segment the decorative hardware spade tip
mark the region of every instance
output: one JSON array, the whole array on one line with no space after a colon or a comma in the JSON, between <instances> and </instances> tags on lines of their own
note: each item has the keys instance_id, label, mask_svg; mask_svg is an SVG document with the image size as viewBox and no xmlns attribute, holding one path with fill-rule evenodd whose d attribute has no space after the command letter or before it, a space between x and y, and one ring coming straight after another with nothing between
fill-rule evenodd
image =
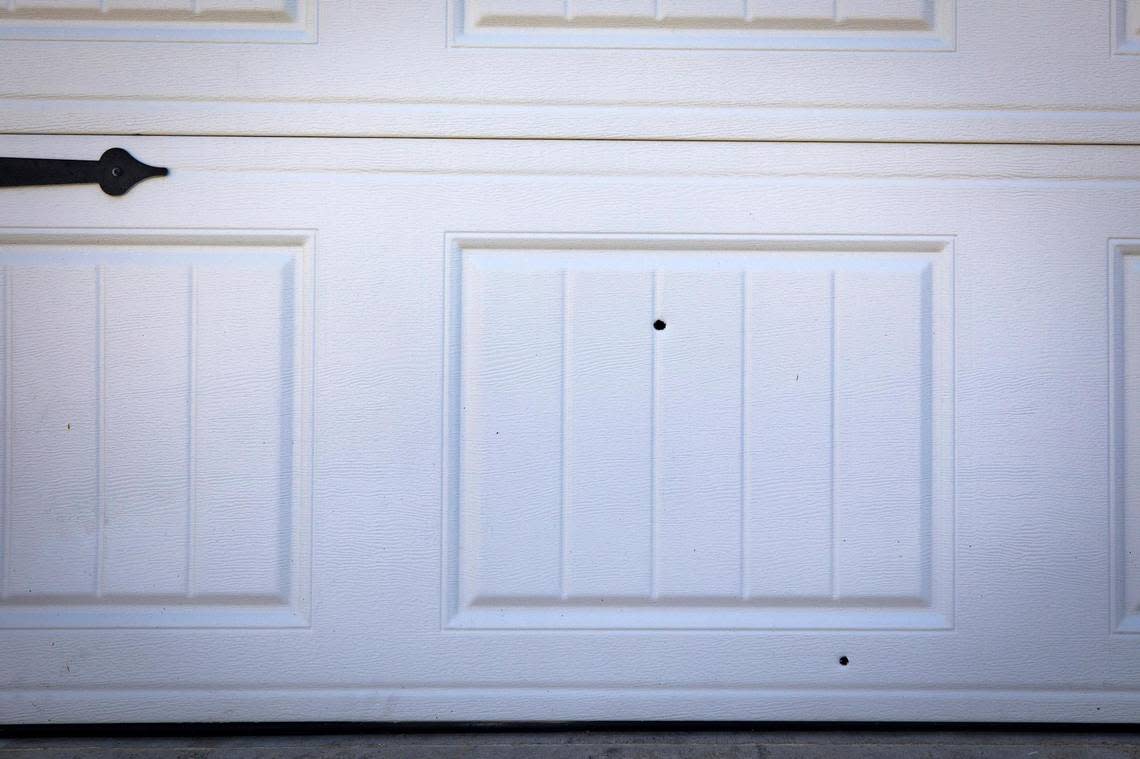
<instances>
[{"instance_id":1,"label":"decorative hardware spade tip","mask_svg":"<svg viewBox=\"0 0 1140 759\"><path fill-rule=\"evenodd\" d=\"M137 160L127 151L121 148L113 148L106 151L98 161L28 158L0 158L0 187L16 187L73 184L98 184L105 193L112 196L123 196L138 183L148 178L169 175L168 168L151 166Z\"/></svg>"}]
</instances>

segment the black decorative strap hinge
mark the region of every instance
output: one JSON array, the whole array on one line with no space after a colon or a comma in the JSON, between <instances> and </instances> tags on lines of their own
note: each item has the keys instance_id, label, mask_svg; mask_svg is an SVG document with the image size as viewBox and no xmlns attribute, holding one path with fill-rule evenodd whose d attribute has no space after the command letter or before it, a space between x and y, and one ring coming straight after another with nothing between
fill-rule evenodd
<instances>
[{"instance_id":1,"label":"black decorative strap hinge","mask_svg":"<svg viewBox=\"0 0 1140 759\"><path fill-rule=\"evenodd\" d=\"M0 158L0 187L13 187L72 184L98 184L107 195L118 196L124 195L138 183L151 177L166 176L170 171L166 168L150 166L139 161L123 148L113 148L106 151L98 161L26 158Z\"/></svg>"}]
</instances>

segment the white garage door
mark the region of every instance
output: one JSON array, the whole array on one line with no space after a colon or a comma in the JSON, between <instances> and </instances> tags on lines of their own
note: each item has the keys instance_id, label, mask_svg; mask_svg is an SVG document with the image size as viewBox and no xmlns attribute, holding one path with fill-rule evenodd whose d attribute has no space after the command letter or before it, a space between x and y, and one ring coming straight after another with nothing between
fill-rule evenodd
<instances>
[{"instance_id":1,"label":"white garage door","mask_svg":"<svg viewBox=\"0 0 1140 759\"><path fill-rule=\"evenodd\" d=\"M0 131L168 134L692 138L708 139L1140 142L1140 0L322 0L6 0L0 4Z\"/></svg>"},{"instance_id":2,"label":"white garage door","mask_svg":"<svg viewBox=\"0 0 1140 759\"><path fill-rule=\"evenodd\" d=\"M0 721L634 719L1138 720L1140 713L1140 481L1133 448L1140 423L1140 154L1134 148L157 138L2 137L0 155L87 159L116 144L172 172L112 199L92 185L0 191L1 518Z\"/></svg>"}]
</instances>

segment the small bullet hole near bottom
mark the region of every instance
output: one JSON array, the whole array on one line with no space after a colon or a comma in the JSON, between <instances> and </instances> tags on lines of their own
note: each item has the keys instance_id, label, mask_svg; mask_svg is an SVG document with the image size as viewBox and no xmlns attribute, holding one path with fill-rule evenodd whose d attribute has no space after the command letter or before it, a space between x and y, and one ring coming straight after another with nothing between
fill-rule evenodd
<instances>
[{"instance_id":1,"label":"small bullet hole near bottom","mask_svg":"<svg viewBox=\"0 0 1140 759\"><path fill-rule=\"evenodd\" d=\"M663 320L657 319L653 324L654 330L661 331L665 329L667 325Z\"/></svg>"},{"instance_id":2,"label":"small bullet hole near bottom","mask_svg":"<svg viewBox=\"0 0 1140 759\"><path fill-rule=\"evenodd\" d=\"M847 666L850 660L846 655L839 657L839 664L842 666Z\"/></svg>"}]
</instances>

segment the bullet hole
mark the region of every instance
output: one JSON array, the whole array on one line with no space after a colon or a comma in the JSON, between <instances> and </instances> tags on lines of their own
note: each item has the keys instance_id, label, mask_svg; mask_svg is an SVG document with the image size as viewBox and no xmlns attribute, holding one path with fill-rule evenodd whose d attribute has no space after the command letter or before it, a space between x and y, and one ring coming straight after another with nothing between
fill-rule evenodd
<instances>
[{"instance_id":1,"label":"bullet hole","mask_svg":"<svg viewBox=\"0 0 1140 759\"><path fill-rule=\"evenodd\" d=\"M839 664L842 666L847 666L850 660L849 660L848 656L844 655L838 658Z\"/></svg>"},{"instance_id":2,"label":"bullet hole","mask_svg":"<svg viewBox=\"0 0 1140 759\"><path fill-rule=\"evenodd\" d=\"M661 331L665 329L667 325L663 320L657 319L653 324L654 330Z\"/></svg>"}]
</instances>

